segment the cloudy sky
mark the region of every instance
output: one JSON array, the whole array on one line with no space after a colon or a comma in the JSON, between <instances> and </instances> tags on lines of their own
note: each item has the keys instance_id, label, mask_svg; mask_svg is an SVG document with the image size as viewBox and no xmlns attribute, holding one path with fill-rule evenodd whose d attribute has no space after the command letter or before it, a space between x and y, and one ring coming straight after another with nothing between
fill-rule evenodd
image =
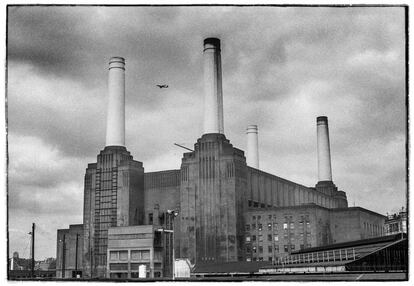
<instances>
[{"instance_id":1,"label":"cloudy sky","mask_svg":"<svg viewBox=\"0 0 414 286\"><path fill-rule=\"evenodd\" d=\"M216 36L222 40L222 54L225 134L236 147L246 150L245 127L256 123L259 127L260 164L263 171L312 187L317 183L316 116L328 115L330 128L333 177L335 184L347 193L349 205L361 206L383 214L398 210L406 201L405 163L406 117L404 8L219 7L8 7L8 91L9 218L10 252L19 251L21 256L29 256L29 232L33 221L38 225L36 259L56 255L56 229L83 222L83 176L88 163L96 162L96 156L105 145L105 129L108 61L111 56L126 57L126 144L136 160L142 161L146 171L179 169L183 150L172 144L179 143L191 148L202 132L203 85L202 64L202 42L205 37ZM158 89L155 84L169 84L169 89Z\"/></svg>"}]
</instances>

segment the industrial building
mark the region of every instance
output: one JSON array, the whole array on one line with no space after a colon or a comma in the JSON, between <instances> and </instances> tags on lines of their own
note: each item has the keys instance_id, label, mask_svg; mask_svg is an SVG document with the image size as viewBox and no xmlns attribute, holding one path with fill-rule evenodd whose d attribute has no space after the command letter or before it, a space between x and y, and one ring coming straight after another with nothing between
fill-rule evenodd
<instances>
[{"instance_id":1,"label":"industrial building","mask_svg":"<svg viewBox=\"0 0 414 286\"><path fill-rule=\"evenodd\" d=\"M385 223L385 232L388 236L389 235L400 233L407 233L407 211L405 211L403 207L398 213L387 215Z\"/></svg>"},{"instance_id":2,"label":"industrial building","mask_svg":"<svg viewBox=\"0 0 414 286\"><path fill-rule=\"evenodd\" d=\"M408 270L408 241L406 235L400 234L385 236L329 245L320 247L315 247L292 252L292 254L276 261L273 265L268 265L259 269L259 273L265 274L314 272L334 272L357 271L399 271L404 272Z\"/></svg>"},{"instance_id":3,"label":"industrial building","mask_svg":"<svg viewBox=\"0 0 414 286\"><path fill-rule=\"evenodd\" d=\"M332 179L328 121L328 117L322 116L316 118L318 157L318 180L314 187L308 187L259 170L258 129L256 125L248 125L247 132L248 149L247 153L233 146L224 131L220 40L216 38L206 38L203 45L204 79L204 132L194 145L194 150L183 154L180 169L145 173L143 163L134 159L125 146L125 60L120 57L112 57L109 62L107 126L106 145L97 157L97 161L88 165L85 176L84 195L82 268L84 277L111 277L118 275L111 267L111 257L114 245L123 246L114 239L116 231L128 230L128 236L148 232L147 226L154 226L172 231L174 239L163 245L164 249L159 252L170 256L169 249L174 248L172 253L175 258L188 259L192 265L244 261L275 260L294 250L326 245L332 243L381 235L385 216L360 208L348 208L346 193L338 189ZM149 262L151 275L169 276L172 256L156 261ZM126 246L127 256L122 271L131 277L132 253L132 246ZM171 210L179 216L171 216ZM155 252L154 245L149 247Z\"/></svg>"},{"instance_id":4,"label":"industrial building","mask_svg":"<svg viewBox=\"0 0 414 286\"><path fill-rule=\"evenodd\" d=\"M288 256L293 252L314 247L381 236L383 235L383 226L385 217L365 209L357 207L345 208L324 208L313 203L289 207L275 207L261 210L251 209L245 213L245 252L247 261L276 261ZM372 225L372 228L366 229L365 225Z\"/></svg>"},{"instance_id":5,"label":"industrial building","mask_svg":"<svg viewBox=\"0 0 414 286\"><path fill-rule=\"evenodd\" d=\"M109 228L108 233L108 246L107 277L112 278L139 278L139 266L143 267L145 273L145 277L163 277L163 273L164 269L163 260L165 256L163 252L163 232L157 230L155 226L151 225L143 225L139 226L133 226Z\"/></svg>"},{"instance_id":6,"label":"industrial building","mask_svg":"<svg viewBox=\"0 0 414 286\"><path fill-rule=\"evenodd\" d=\"M78 224L76 225L70 225L68 229L58 229L57 233L56 260L56 278L78 278L82 277L83 249L83 224Z\"/></svg>"}]
</instances>

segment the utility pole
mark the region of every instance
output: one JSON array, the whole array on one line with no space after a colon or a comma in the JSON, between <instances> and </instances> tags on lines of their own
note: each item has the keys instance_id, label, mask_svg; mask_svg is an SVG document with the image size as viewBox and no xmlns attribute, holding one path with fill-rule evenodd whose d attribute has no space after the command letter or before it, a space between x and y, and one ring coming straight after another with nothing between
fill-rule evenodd
<instances>
[{"instance_id":1,"label":"utility pole","mask_svg":"<svg viewBox=\"0 0 414 286\"><path fill-rule=\"evenodd\" d=\"M62 278L65 278L65 263L66 255L65 238L65 234L63 235L62 246Z\"/></svg>"},{"instance_id":2,"label":"utility pole","mask_svg":"<svg viewBox=\"0 0 414 286\"><path fill-rule=\"evenodd\" d=\"M31 254L32 252L31 259L31 277L34 278L34 274L35 258L34 259L35 255L35 223L32 223L32 231L30 232L31 236Z\"/></svg>"},{"instance_id":3,"label":"utility pole","mask_svg":"<svg viewBox=\"0 0 414 286\"><path fill-rule=\"evenodd\" d=\"M171 219L171 230L168 231L172 233L172 272L172 279L175 280L175 255L174 232L174 221L175 217L179 215L179 214L178 210L167 210L167 213Z\"/></svg>"}]
</instances>

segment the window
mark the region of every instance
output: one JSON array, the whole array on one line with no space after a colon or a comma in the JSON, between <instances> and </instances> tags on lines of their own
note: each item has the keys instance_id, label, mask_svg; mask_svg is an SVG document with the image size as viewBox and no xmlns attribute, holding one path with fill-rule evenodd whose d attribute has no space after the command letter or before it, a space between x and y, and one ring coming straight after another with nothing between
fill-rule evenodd
<instances>
[{"instance_id":1,"label":"window","mask_svg":"<svg viewBox=\"0 0 414 286\"><path fill-rule=\"evenodd\" d=\"M140 251L138 250L132 250L131 253L131 260L134 261L141 260L141 258Z\"/></svg>"},{"instance_id":2,"label":"window","mask_svg":"<svg viewBox=\"0 0 414 286\"><path fill-rule=\"evenodd\" d=\"M311 248L311 244L307 244L307 248Z\"/></svg>"},{"instance_id":3,"label":"window","mask_svg":"<svg viewBox=\"0 0 414 286\"><path fill-rule=\"evenodd\" d=\"M128 270L128 263L117 263L113 264L111 263L109 268L111 269L109 270Z\"/></svg>"},{"instance_id":4,"label":"window","mask_svg":"<svg viewBox=\"0 0 414 286\"><path fill-rule=\"evenodd\" d=\"M277 245L274 246L274 250L277 254L279 251L279 246Z\"/></svg>"},{"instance_id":5,"label":"window","mask_svg":"<svg viewBox=\"0 0 414 286\"><path fill-rule=\"evenodd\" d=\"M291 248L292 251L295 250L295 244L294 246L292 243Z\"/></svg>"},{"instance_id":6,"label":"window","mask_svg":"<svg viewBox=\"0 0 414 286\"><path fill-rule=\"evenodd\" d=\"M153 224L153 213L149 213L148 216L148 224L151 224L149 225Z\"/></svg>"},{"instance_id":7,"label":"window","mask_svg":"<svg viewBox=\"0 0 414 286\"><path fill-rule=\"evenodd\" d=\"M256 216L253 216L252 219L255 220L256 220Z\"/></svg>"},{"instance_id":8,"label":"window","mask_svg":"<svg viewBox=\"0 0 414 286\"><path fill-rule=\"evenodd\" d=\"M257 253L257 248L258 247L254 246L253 246L252 250L253 248L253 253Z\"/></svg>"},{"instance_id":9,"label":"window","mask_svg":"<svg viewBox=\"0 0 414 286\"><path fill-rule=\"evenodd\" d=\"M302 244L300 244L300 250L303 250L304 249L304 245Z\"/></svg>"},{"instance_id":10,"label":"window","mask_svg":"<svg viewBox=\"0 0 414 286\"><path fill-rule=\"evenodd\" d=\"M119 251L119 260L124 261L128 260L128 251Z\"/></svg>"},{"instance_id":11,"label":"window","mask_svg":"<svg viewBox=\"0 0 414 286\"><path fill-rule=\"evenodd\" d=\"M272 247L270 244L268 247L268 253L272 253Z\"/></svg>"},{"instance_id":12,"label":"window","mask_svg":"<svg viewBox=\"0 0 414 286\"><path fill-rule=\"evenodd\" d=\"M149 260L150 258L150 251L148 250L144 250L141 252L142 260Z\"/></svg>"},{"instance_id":13,"label":"window","mask_svg":"<svg viewBox=\"0 0 414 286\"><path fill-rule=\"evenodd\" d=\"M253 261L257 261L257 258L255 257L254 256Z\"/></svg>"},{"instance_id":14,"label":"window","mask_svg":"<svg viewBox=\"0 0 414 286\"><path fill-rule=\"evenodd\" d=\"M290 224L290 229L294 229L294 223L292 221Z\"/></svg>"},{"instance_id":15,"label":"window","mask_svg":"<svg viewBox=\"0 0 414 286\"><path fill-rule=\"evenodd\" d=\"M278 223L273 223L273 229L276 233L278 229Z\"/></svg>"},{"instance_id":16,"label":"window","mask_svg":"<svg viewBox=\"0 0 414 286\"><path fill-rule=\"evenodd\" d=\"M272 261L272 257L270 255L268 258L268 261L272 262L270 261Z\"/></svg>"},{"instance_id":17,"label":"window","mask_svg":"<svg viewBox=\"0 0 414 286\"><path fill-rule=\"evenodd\" d=\"M110 251L110 260L118 260L118 252L116 251Z\"/></svg>"},{"instance_id":18,"label":"window","mask_svg":"<svg viewBox=\"0 0 414 286\"><path fill-rule=\"evenodd\" d=\"M252 261L251 258L246 258L247 263L248 262L251 262Z\"/></svg>"},{"instance_id":19,"label":"window","mask_svg":"<svg viewBox=\"0 0 414 286\"><path fill-rule=\"evenodd\" d=\"M250 224L246 224L245 227L245 231L250 231Z\"/></svg>"},{"instance_id":20,"label":"window","mask_svg":"<svg viewBox=\"0 0 414 286\"><path fill-rule=\"evenodd\" d=\"M248 200L248 206L251 207L252 205L252 201L250 200Z\"/></svg>"},{"instance_id":21,"label":"window","mask_svg":"<svg viewBox=\"0 0 414 286\"><path fill-rule=\"evenodd\" d=\"M272 215L268 215L268 219L271 220L272 219Z\"/></svg>"},{"instance_id":22,"label":"window","mask_svg":"<svg viewBox=\"0 0 414 286\"><path fill-rule=\"evenodd\" d=\"M278 241L278 235L275 235L274 237L274 241Z\"/></svg>"},{"instance_id":23,"label":"window","mask_svg":"<svg viewBox=\"0 0 414 286\"><path fill-rule=\"evenodd\" d=\"M262 224L258 224L258 230L261 231L262 231Z\"/></svg>"},{"instance_id":24,"label":"window","mask_svg":"<svg viewBox=\"0 0 414 286\"><path fill-rule=\"evenodd\" d=\"M250 245L246 245L246 253L250 253L251 251L251 246Z\"/></svg>"},{"instance_id":25,"label":"window","mask_svg":"<svg viewBox=\"0 0 414 286\"><path fill-rule=\"evenodd\" d=\"M258 260L259 261L263 261L263 257L259 257Z\"/></svg>"},{"instance_id":26,"label":"window","mask_svg":"<svg viewBox=\"0 0 414 286\"><path fill-rule=\"evenodd\" d=\"M256 224L252 224L252 230L255 230L256 228Z\"/></svg>"},{"instance_id":27,"label":"window","mask_svg":"<svg viewBox=\"0 0 414 286\"><path fill-rule=\"evenodd\" d=\"M250 242L251 240L250 236L246 236L246 242Z\"/></svg>"},{"instance_id":28,"label":"window","mask_svg":"<svg viewBox=\"0 0 414 286\"><path fill-rule=\"evenodd\" d=\"M268 223L267 227L268 225L268 230L271 231L272 229L272 223Z\"/></svg>"},{"instance_id":29,"label":"window","mask_svg":"<svg viewBox=\"0 0 414 286\"><path fill-rule=\"evenodd\" d=\"M272 236L273 235L269 234L268 234L267 238L268 236L268 241L272 241Z\"/></svg>"},{"instance_id":30,"label":"window","mask_svg":"<svg viewBox=\"0 0 414 286\"><path fill-rule=\"evenodd\" d=\"M252 237L252 241L256 241L256 235L253 235Z\"/></svg>"},{"instance_id":31,"label":"window","mask_svg":"<svg viewBox=\"0 0 414 286\"><path fill-rule=\"evenodd\" d=\"M284 230L288 229L288 224L287 223L283 223L283 228Z\"/></svg>"},{"instance_id":32,"label":"window","mask_svg":"<svg viewBox=\"0 0 414 286\"><path fill-rule=\"evenodd\" d=\"M259 242L263 242L263 235L258 235L258 240Z\"/></svg>"},{"instance_id":33,"label":"window","mask_svg":"<svg viewBox=\"0 0 414 286\"><path fill-rule=\"evenodd\" d=\"M260 220L261 218L261 216L259 214L257 217L257 220Z\"/></svg>"},{"instance_id":34,"label":"window","mask_svg":"<svg viewBox=\"0 0 414 286\"><path fill-rule=\"evenodd\" d=\"M284 245L284 252L289 252L289 248L288 245Z\"/></svg>"},{"instance_id":35,"label":"window","mask_svg":"<svg viewBox=\"0 0 414 286\"><path fill-rule=\"evenodd\" d=\"M263 246L259 246L259 253L263 253Z\"/></svg>"}]
</instances>

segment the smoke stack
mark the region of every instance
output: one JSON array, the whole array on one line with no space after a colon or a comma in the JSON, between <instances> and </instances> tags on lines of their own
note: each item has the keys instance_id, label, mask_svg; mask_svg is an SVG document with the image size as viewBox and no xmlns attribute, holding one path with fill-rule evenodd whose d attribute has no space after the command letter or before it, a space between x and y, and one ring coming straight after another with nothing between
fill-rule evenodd
<instances>
[{"instance_id":1,"label":"smoke stack","mask_svg":"<svg viewBox=\"0 0 414 286\"><path fill-rule=\"evenodd\" d=\"M107 130L106 137L106 146L125 146L125 59L121 57L112 57L109 62L108 94Z\"/></svg>"},{"instance_id":2,"label":"smoke stack","mask_svg":"<svg viewBox=\"0 0 414 286\"><path fill-rule=\"evenodd\" d=\"M220 40L216 38L205 38L204 43L203 57L204 59L204 134L211 133L224 133L223 112L222 82L221 59Z\"/></svg>"},{"instance_id":3,"label":"smoke stack","mask_svg":"<svg viewBox=\"0 0 414 286\"><path fill-rule=\"evenodd\" d=\"M247 156L246 161L248 166L258 169L259 169L259 162L258 141L258 129L257 125L249 125L247 128L246 132L247 136Z\"/></svg>"},{"instance_id":4,"label":"smoke stack","mask_svg":"<svg viewBox=\"0 0 414 286\"><path fill-rule=\"evenodd\" d=\"M324 116L317 117L317 142L318 164L318 182L325 181L332 181L331 159L330 152L329 132L328 127L328 118Z\"/></svg>"}]
</instances>

